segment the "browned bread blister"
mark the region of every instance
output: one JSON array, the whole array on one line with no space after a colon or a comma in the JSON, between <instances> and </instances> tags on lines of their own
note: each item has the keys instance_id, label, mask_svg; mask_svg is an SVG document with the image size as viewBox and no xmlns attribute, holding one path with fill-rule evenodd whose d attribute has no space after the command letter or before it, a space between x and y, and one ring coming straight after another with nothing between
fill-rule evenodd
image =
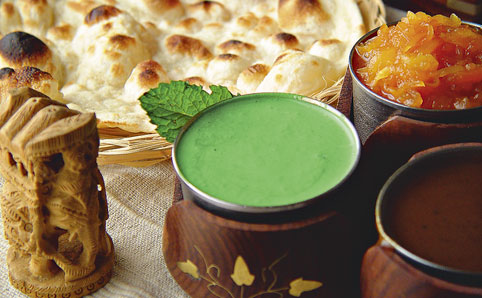
<instances>
[{"instance_id":1,"label":"browned bread blister","mask_svg":"<svg viewBox=\"0 0 482 298\"><path fill-rule=\"evenodd\" d=\"M20 31L15 31L7 34L0 39L0 68L6 67L15 68L20 68L24 66L30 66L35 67L51 74L56 80L61 81L63 80L62 66L60 60L56 56L44 42L33 35Z\"/></svg>"},{"instance_id":2,"label":"browned bread blister","mask_svg":"<svg viewBox=\"0 0 482 298\"><path fill-rule=\"evenodd\" d=\"M50 74L34 67L26 66L21 68L15 69L7 67L0 69L0 96L2 97L6 96L11 89L23 87L29 87L41 92L54 100L63 101L62 94L59 92L58 83Z\"/></svg>"}]
</instances>

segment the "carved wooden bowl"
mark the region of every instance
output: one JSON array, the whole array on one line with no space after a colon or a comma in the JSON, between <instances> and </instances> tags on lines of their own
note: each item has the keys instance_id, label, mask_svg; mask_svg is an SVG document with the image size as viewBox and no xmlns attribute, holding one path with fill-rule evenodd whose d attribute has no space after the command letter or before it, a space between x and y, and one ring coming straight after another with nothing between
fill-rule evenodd
<instances>
[{"instance_id":1,"label":"carved wooden bowl","mask_svg":"<svg viewBox=\"0 0 482 298\"><path fill-rule=\"evenodd\" d=\"M244 222L226 218L205 210L190 200L183 200L179 181L176 186L175 197L172 207L167 212L163 235L163 253L169 271L180 286L192 297L299 297L359 297L359 271L361 259L364 249L360 244L358 227L337 206L329 205L319 209L316 216L283 223L262 223Z\"/></svg>"},{"instance_id":2,"label":"carved wooden bowl","mask_svg":"<svg viewBox=\"0 0 482 298\"><path fill-rule=\"evenodd\" d=\"M258 206L229 203L219 204L220 199L207 194L190 183L183 173L177 158L182 155L173 149L173 164L179 179L173 204L167 213L163 232L163 251L167 266L173 277L186 292L193 297L230 297L234 298L259 297L322 297L326 298L355 297L359 295L359 270L363 253L366 248L361 245L359 226L350 217L344 208L357 198L349 193L349 173L334 187L312 198L299 203L268 206ZM336 111L339 116L350 129L350 136L357 140L355 146L358 161L360 145L354 128L345 118ZM179 140L184 136L181 132L173 148L178 148ZM356 161L351 167L350 174L356 166Z\"/></svg>"}]
</instances>

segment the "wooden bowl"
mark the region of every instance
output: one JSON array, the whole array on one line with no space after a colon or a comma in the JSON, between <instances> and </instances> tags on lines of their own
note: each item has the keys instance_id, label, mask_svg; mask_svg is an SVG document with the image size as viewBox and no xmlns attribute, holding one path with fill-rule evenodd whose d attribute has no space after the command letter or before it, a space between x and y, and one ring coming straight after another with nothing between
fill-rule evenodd
<instances>
[{"instance_id":1,"label":"wooden bowl","mask_svg":"<svg viewBox=\"0 0 482 298\"><path fill-rule=\"evenodd\" d=\"M394 297L433 298L471 298L482 297L482 289L449 282L445 280L434 277L418 269L411 264L405 261L392 247L381 244L371 247L364 256L361 273L361 298L390 298Z\"/></svg>"},{"instance_id":2,"label":"wooden bowl","mask_svg":"<svg viewBox=\"0 0 482 298\"><path fill-rule=\"evenodd\" d=\"M349 205L357 198L349 194L347 186L352 169L340 180L338 184L317 196L298 203L274 206L253 206L230 203L223 203L220 199L203 192L190 182L183 174L176 150L173 154L173 162L178 178L176 198L166 216L163 237L163 251L167 266L173 277L186 292L193 297L322 297L326 298L355 297L359 295L359 270L364 249L360 243L358 226L344 213L343 206ZM333 111L356 141L354 145L357 157L352 167L356 167L360 150L360 145L352 124L337 111ZM173 147L177 147L181 133Z\"/></svg>"},{"instance_id":3,"label":"wooden bowl","mask_svg":"<svg viewBox=\"0 0 482 298\"><path fill-rule=\"evenodd\" d=\"M176 282L192 297L257 297L261 295L268 297L321 297L326 298L359 297L359 274L361 259L366 248L361 243L359 227L341 210L340 205L349 204L354 198L341 194L332 201L339 203L317 208L316 216L280 223L262 223L246 222L225 218L202 208L192 201L183 198L180 184L177 180L173 204L167 212L164 228L162 247L167 267Z\"/></svg>"},{"instance_id":4,"label":"wooden bowl","mask_svg":"<svg viewBox=\"0 0 482 298\"><path fill-rule=\"evenodd\" d=\"M380 240L376 245L369 249L364 258L361 277L362 297L466 297L482 297L482 261L480 253L482 249L481 241L476 238L482 232L477 210L482 205L482 187L473 172L482 172L482 143L464 143L437 147L418 153L390 177L380 192L376 207L376 219Z\"/></svg>"}]
</instances>

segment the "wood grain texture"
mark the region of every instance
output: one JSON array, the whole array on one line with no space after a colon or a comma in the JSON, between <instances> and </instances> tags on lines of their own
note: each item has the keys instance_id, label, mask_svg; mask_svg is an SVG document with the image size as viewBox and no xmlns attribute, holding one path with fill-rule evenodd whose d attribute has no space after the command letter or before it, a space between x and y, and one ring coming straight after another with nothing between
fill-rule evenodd
<instances>
[{"instance_id":1,"label":"wood grain texture","mask_svg":"<svg viewBox=\"0 0 482 298\"><path fill-rule=\"evenodd\" d=\"M482 122L468 123L445 124L421 121L400 116L394 116L380 126L369 136L362 149L362 157L359 168L360 172L371 173L370 179L361 179L359 182L367 187L371 187L372 191L378 191L389 176L397 169L410 159L412 155L420 151L433 147L449 144L469 142L482 142ZM362 178L367 176L362 175Z\"/></svg>"},{"instance_id":2,"label":"wood grain texture","mask_svg":"<svg viewBox=\"0 0 482 298\"><path fill-rule=\"evenodd\" d=\"M410 265L397 255L393 248L379 245L376 245L368 250L363 260L361 275L361 284L362 298L397 298L401 297L426 298L469 298L482 297L482 288L469 287L451 283L428 275Z\"/></svg>"},{"instance_id":3,"label":"wood grain texture","mask_svg":"<svg viewBox=\"0 0 482 298\"><path fill-rule=\"evenodd\" d=\"M482 142L482 121L469 123L451 123L447 124L421 121L397 115L391 117L379 126L371 133L362 147L361 158L358 166L354 173L348 187L352 194L356 194L357 200L353 200L350 205L345 208L348 215L360 225L362 233L361 237L371 246L378 241L378 233L376 229L374 212L376 200L379 192L383 185L392 174L415 154L423 150L442 145L471 142ZM337 107L343 114L353 120L352 109L352 81L348 70Z\"/></svg>"},{"instance_id":4,"label":"wood grain texture","mask_svg":"<svg viewBox=\"0 0 482 298\"><path fill-rule=\"evenodd\" d=\"M163 236L163 251L167 266L173 277L187 293L193 297L257 297L262 294L289 297L356 297L358 293L358 282L360 261L357 257L359 252L355 252L354 248L359 246L354 239L352 223L341 214L333 211L324 212L315 217L295 222L276 224L262 224L241 222L224 218L208 212L187 200L178 200L167 212ZM240 272L246 272L239 277Z\"/></svg>"},{"instance_id":5,"label":"wood grain texture","mask_svg":"<svg viewBox=\"0 0 482 298\"><path fill-rule=\"evenodd\" d=\"M374 208L379 191L390 176L416 153L429 148L450 144L470 142L482 142L482 122L462 124L444 124L421 121L400 116L393 116L377 128L368 138L363 146L360 162L353 176L353 192L360 194L352 207L353 212L352 216L359 219L359 221L366 224L366 238L374 242L379 238L375 227Z\"/></svg>"}]
</instances>

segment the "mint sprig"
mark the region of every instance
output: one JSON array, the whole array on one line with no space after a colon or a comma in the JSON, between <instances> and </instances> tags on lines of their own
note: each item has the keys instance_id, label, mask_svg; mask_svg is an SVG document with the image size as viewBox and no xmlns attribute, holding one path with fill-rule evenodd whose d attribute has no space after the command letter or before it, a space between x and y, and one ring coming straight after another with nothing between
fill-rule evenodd
<instances>
[{"instance_id":1,"label":"mint sprig","mask_svg":"<svg viewBox=\"0 0 482 298\"><path fill-rule=\"evenodd\" d=\"M234 97L226 87L213 85L210 86L211 94L205 91L199 86L190 84L183 81L172 81L169 83L160 83L157 88L153 88L140 97L141 106L147 113L152 123L157 126L156 130L160 136L165 137L167 141L173 143L182 127L195 115L213 104Z\"/></svg>"}]
</instances>

